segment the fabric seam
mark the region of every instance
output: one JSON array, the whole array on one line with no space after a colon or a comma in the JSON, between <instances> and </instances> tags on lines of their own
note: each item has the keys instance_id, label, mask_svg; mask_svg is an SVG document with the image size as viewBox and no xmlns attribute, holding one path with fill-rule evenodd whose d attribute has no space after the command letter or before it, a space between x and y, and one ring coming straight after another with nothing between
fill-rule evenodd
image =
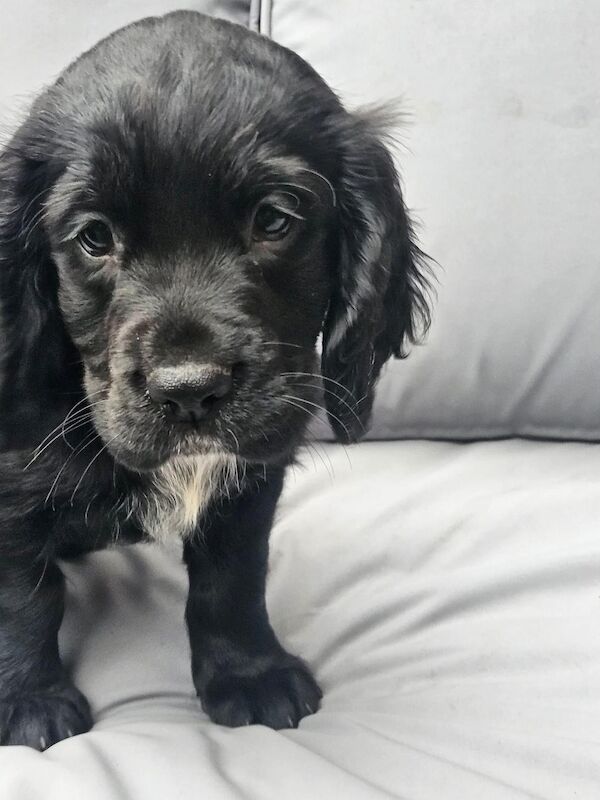
<instances>
[{"instance_id":1,"label":"fabric seam","mask_svg":"<svg viewBox=\"0 0 600 800\"><path fill-rule=\"evenodd\" d=\"M252 30L270 38L272 27L272 14L273 0L251 0L250 15L250 26Z\"/></svg>"}]
</instances>

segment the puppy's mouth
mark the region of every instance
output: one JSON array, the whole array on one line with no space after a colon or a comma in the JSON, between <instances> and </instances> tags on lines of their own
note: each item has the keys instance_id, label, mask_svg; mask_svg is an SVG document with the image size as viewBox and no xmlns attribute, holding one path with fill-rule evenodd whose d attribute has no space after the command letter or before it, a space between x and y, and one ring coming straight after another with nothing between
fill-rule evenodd
<instances>
[{"instance_id":1,"label":"puppy's mouth","mask_svg":"<svg viewBox=\"0 0 600 800\"><path fill-rule=\"evenodd\" d=\"M227 402L217 391L207 398L196 400L197 406L170 397L161 403L156 403L157 392L153 386L154 398L148 390L123 398L124 393L112 386L103 390L101 399L91 403L94 424L107 450L116 461L127 469L138 472L153 472L174 458L204 455L220 455L260 464L288 463L290 456L302 439L308 418L300 403L291 404L280 399L282 388L275 385L265 386L262 391L244 389ZM88 390L89 398L94 393Z\"/></svg>"},{"instance_id":2,"label":"puppy's mouth","mask_svg":"<svg viewBox=\"0 0 600 800\"><path fill-rule=\"evenodd\" d=\"M173 410L168 407L163 410L145 409L143 402L137 408L122 406L115 412L103 413L99 411L94 414L95 424L108 451L119 464L133 471L142 472L154 471L174 458L203 455L239 455L235 432L231 431L229 438L221 436L215 424L209 425L191 414L187 421L172 418Z\"/></svg>"}]
</instances>

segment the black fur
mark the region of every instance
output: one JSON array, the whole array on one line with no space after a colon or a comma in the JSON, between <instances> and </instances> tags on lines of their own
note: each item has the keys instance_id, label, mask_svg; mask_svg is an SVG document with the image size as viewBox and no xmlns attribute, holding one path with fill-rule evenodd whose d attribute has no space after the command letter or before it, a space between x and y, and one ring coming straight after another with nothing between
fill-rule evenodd
<instances>
[{"instance_id":1,"label":"black fur","mask_svg":"<svg viewBox=\"0 0 600 800\"><path fill-rule=\"evenodd\" d=\"M136 512L151 488L154 472L176 455L227 453L237 459L237 486L215 494L184 549L191 583L187 611L195 687L210 718L229 726L258 721L276 728L293 726L318 707L320 692L304 663L284 651L269 625L264 599L269 530L285 472L305 434L306 424L323 398L338 439L354 442L368 424L375 381L389 356L401 357L428 319L423 258L414 241L394 165L371 117L349 114L315 72L295 54L240 27L187 11L138 22L112 35L76 61L34 104L31 113L0 156L0 297L4 332L0 427L0 741L42 748L92 725L87 701L71 684L60 662L56 638L63 607L62 576L55 559L148 536ZM232 376L232 391L205 419L174 422L146 391L146 377L159 367L208 362L226 366ZM85 254L79 233L93 220L108 223L114 235L113 249L102 257ZM278 239L267 239L254 214L265 200L282 208L286 233ZM322 388L314 345L323 331Z\"/></svg>"}]
</instances>

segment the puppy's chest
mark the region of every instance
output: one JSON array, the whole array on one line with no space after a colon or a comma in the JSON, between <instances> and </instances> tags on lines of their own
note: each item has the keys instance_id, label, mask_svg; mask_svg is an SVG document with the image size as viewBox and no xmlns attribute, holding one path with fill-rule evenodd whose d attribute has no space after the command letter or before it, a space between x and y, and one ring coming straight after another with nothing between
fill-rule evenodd
<instances>
[{"instance_id":1,"label":"puppy's chest","mask_svg":"<svg viewBox=\"0 0 600 800\"><path fill-rule=\"evenodd\" d=\"M221 492L226 491L231 483L235 484L237 479L237 462L233 456L210 454L199 456L174 458L153 473L137 502L137 520L148 536L157 540L167 540L174 537L183 538L190 536L197 527L199 520L211 499Z\"/></svg>"}]
</instances>

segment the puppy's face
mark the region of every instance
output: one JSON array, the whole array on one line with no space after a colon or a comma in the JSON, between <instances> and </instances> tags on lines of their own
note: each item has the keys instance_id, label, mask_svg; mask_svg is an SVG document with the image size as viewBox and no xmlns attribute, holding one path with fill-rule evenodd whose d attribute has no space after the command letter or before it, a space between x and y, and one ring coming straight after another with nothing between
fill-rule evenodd
<instances>
[{"instance_id":1,"label":"puppy's face","mask_svg":"<svg viewBox=\"0 0 600 800\"><path fill-rule=\"evenodd\" d=\"M327 183L313 173L310 163L295 155L270 156L269 146L247 145L242 170L220 129L201 120L195 148L176 140L165 150L157 146L158 131L134 129L131 143L110 138L110 127L85 151L86 162L68 166L51 193L47 216L53 254L60 276L59 305L85 366L85 383L98 430L117 460L138 470L155 466L174 454L188 454L203 449L224 449L248 459L269 460L296 444L316 395L317 380L297 375L316 373L314 346L324 317L330 289L328 234L333 197ZM164 135L182 123L167 112ZM139 150L149 153L148 160L140 160Z\"/></svg>"},{"instance_id":2,"label":"puppy's face","mask_svg":"<svg viewBox=\"0 0 600 800\"><path fill-rule=\"evenodd\" d=\"M185 75L178 60L170 55L170 42L146 60L143 79L134 73L120 80L110 93L89 85L85 109L70 107L57 128L65 140L60 157L64 166L47 199L45 222L59 276L59 300L63 317L84 364L86 388L98 430L117 461L138 470L153 469L173 455L221 449L250 460L269 461L293 449L319 398L314 348L329 300L333 277L331 233L336 197L329 180L319 172L319 148L302 146L294 97L279 97L269 116L257 106L268 105L267 90L274 78L250 69L243 89L222 91L233 79L231 57L226 55L216 67L196 53L195 66ZM281 133L277 123L293 120L291 132ZM77 69L65 79L70 86L81 79ZM102 60L102 47L94 57Z\"/></svg>"},{"instance_id":3,"label":"puppy's face","mask_svg":"<svg viewBox=\"0 0 600 800\"><path fill-rule=\"evenodd\" d=\"M116 461L136 470L152 470L176 455L222 451L256 462L286 461L320 404L319 370L326 381L324 400L337 437L349 442L364 432L380 367L391 355L402 356L419 323L428 321L423 262L412 237L394 165L371 117L348 114L326 84L295 54L237 26L187 11L123 28L80 58L40 97L0 160L0 279L8 336L3 361L13 380L2 385L0 408L22 421L64 415L65 397L83 384L97 430ZM323 331L322 364L316 362L315 343Z\"/></svg>"}]
</instances>

